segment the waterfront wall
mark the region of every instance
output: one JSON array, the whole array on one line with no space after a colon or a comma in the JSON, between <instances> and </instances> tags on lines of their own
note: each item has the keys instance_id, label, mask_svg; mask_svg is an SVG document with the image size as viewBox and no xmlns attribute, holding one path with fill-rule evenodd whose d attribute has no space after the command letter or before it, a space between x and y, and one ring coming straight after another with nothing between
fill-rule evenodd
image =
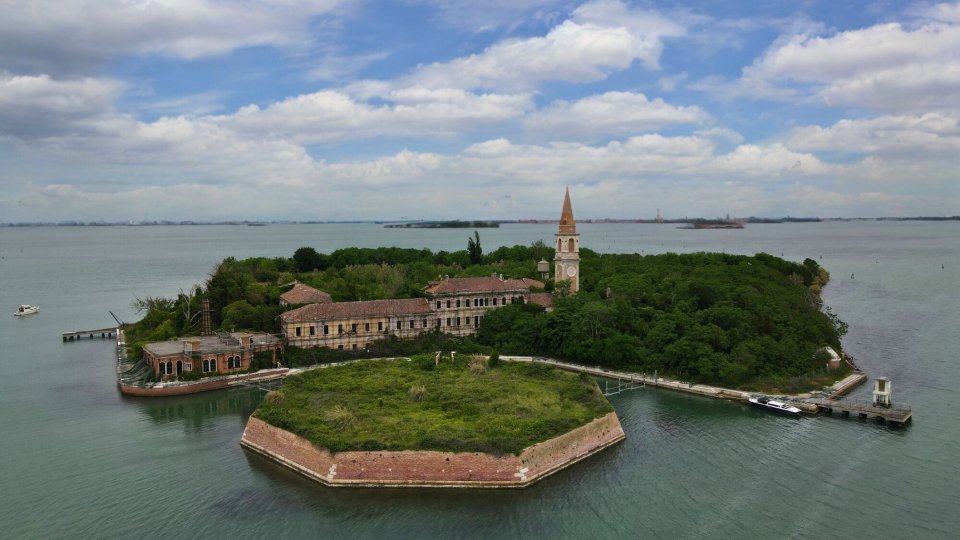
<instances>
[{"instance_id":1,"label":"waterfront wall","mask_svg":"<svg viewBox=\"0 0 960 540\"><path fill-rule=\"evenodd\" d=\"M253 373L215 377L210 380L203 380L187 382L165 383L158 383L148 386L129 385L118 382L119 390L126 395L148 397L158 397L183 395L206 391L217 390L237 386L239 382L250 380L269 380L286 377L289 371L286 367L277 369L263 370Z\"/></svg>"},{"instance_id":2,"label":"waterfront wall","mask_svg":"<svg viewBox=\"0 0 960 540\"><path fill-rule=\"evenodd\" d=\"M328 486L402 487L475 487L479 488L524 487L606 448L624 439L624 433L615 413L610 413L563 435L528 447L519 456L509 455L499 456L477 452L399 451L356 452L350 451L333 454L292 433L270 425L253 416L249 419L241 441L242 446Z\"/></svg>"}]
</instances>

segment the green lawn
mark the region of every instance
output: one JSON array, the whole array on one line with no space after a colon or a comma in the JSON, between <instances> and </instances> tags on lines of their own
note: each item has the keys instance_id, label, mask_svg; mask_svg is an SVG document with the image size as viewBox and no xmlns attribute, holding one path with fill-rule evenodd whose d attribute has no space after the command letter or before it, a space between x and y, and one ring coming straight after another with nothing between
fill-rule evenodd
<instances>
[{"instance_id":1,"label":"green lawn","mask_svg":"<svg viewBox=\"0 0 960 540\"><path fill-rule=\"evenodd\" d=\"M282 390L269 394L254 415L270 424L292 432L334 452L349 450L411 450L476 451L500 454L518 454L528 446L557 436L611 412L613 408L602 394L592 378L562 371L548 366L503 362L492 367L469 365L470 359L441 359L439 367L435 367L433 356L418 356L410 360L369 360L332 368L314 370L286 379Z\"/></svg>"}]
</instances>

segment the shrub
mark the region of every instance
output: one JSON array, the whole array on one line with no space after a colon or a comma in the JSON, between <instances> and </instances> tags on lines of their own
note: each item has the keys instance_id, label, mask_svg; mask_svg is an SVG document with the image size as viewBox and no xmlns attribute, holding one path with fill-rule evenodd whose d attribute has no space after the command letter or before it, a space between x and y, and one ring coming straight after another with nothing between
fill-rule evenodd
<instances>
[{"instance_id":1,"label":"shrub","mask_svg":"<svg viewBox=\"0 0 960 540\"><path fill-rule=\"evenodd\" d=\"M500 364L500 357L498 352L495 349L490 355L487 363L490 368L494 368Z\"/></svg>"},{"instance_id":2,"label":"shrub","mask_svg":"<svg viewBox=\"0 0 960 540\"><path fill-rule=\"evenodd\" d=\"M472 374L477 375L484 373L487 369L487 359L481 356L475 356L471 358L468 364L469 370Z\"/></svg>"},{"instance_id":3,"label":"shrub","mask_svg":"<svg viewBox=\"0 0 960 540\"><path fill-rule=\"evenodd\" d=\"M270 391L265 397L265 402L271 405L279 406L283 404L285 399L284 395L281 391L278 390L274 391Z\"/></svg>"},{"instance_id":4,"label":"shrub","mask_svg":"<svg viewBox=\"0 0 960 540\"><path fill-rule=\"evenodd\" d=\"M351 427L355 425L357 420L355 416L350 410L343 406L338 404L324 412L324 420L330 425L338 429L343 430Z\"/></svg>"},{"instance_id":5,"label":"shrub","mask_svg":"<svg viewBox=\"0 0 960 540\"><path fill-rule=\"evenodd\" d=\"M426 387L423 385L416 385L412 385L408 391L408 395L411 401L418 402L422 402L426 395Z\"/></svg>"}]
</instances>

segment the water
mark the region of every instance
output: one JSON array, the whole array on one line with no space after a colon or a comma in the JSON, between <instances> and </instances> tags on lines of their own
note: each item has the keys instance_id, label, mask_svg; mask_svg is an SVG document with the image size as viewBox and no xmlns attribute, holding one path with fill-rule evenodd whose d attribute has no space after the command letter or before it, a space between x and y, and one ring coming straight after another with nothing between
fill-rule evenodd
<instances>
[{"instance_id":1,"label":"water","mask_svg":"<svg viewBox=\"0 0 960 540\"><path fill-rule=\"evenodd\" d=\"M761 537L816 538L891 537L948 538L960 531L960 425L956 419L960 309L960 223L839 223L752 225L743 230L682 231L667 225L579 225L583 246L602 252L722 251L751 254L761 250L793 260L813 257L834 275L823 297L851 327L843 343L871 376L891 376L895 401L913 405L915 422L904 430L837 418L781 418L735 404L645 388L611 397L628 437L624 443L523 491L327 489L244 452L239 445L244 423L261 399L257 391L233 390L175 398L126 398L116 391L111 341L60 343L60 332L111 326L110 309L127 321L136 319L129 302L137 296L171 296L200 282L223 257L286 256L305 244L327 252L339 247L392 245L452 250L465 248L469 230L383 229L373 224L0 229L0 525L8 538L93 537L370 537L625 538ZM511 225L480 231L484 249L552 238L553 225ZM18 303L40 304L40 314L20 320L10 314Z\"/></svg>"}]
</instances>

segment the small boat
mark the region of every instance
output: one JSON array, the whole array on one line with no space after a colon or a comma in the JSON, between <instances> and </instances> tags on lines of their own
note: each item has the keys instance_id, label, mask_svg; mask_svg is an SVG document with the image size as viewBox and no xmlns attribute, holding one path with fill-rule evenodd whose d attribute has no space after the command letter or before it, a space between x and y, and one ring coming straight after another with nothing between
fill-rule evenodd
<instances>
[{"instance_id":1,"label":"small boat","mask_svg":"<svg viewBox=\"0 0 960 540\"><path fill-rule=\"evenodd\" d=\"M785 403L780 401L772 400L766 396L760 396L756 397L750 397L748 400L751 404L758 407L773 410L785 414L796 416L800 414L801 410L796 407L790 406Z\"/></svg>"},{"instance_id":2,"label":"small boat","mask_svg":"<svg viewBox=\"0 0 960 540\"><path fill-rule=\"evenodd\" d=\"M23 305L19 305L17 309L14 314L16 316L24 316L33 314L38 313L40 307L24 304Z\"/></svg>"}]
</instances>

